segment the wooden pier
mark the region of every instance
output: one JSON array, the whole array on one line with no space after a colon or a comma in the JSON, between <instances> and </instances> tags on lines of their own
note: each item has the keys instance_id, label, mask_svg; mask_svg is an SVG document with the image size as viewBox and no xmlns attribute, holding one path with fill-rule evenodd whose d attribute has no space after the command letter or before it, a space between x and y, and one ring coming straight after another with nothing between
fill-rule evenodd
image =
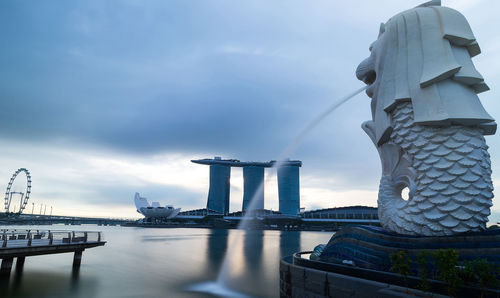
<instances>
[{"instance_id":1,"label":"wooden pier","mask_svg":"<svg viewBox=\"0 0 500 298\"><path fill-rule=\"evenodd\" d=\"M26 230L22 231L18 230L0 230L0 258L2 261L0 268L0 278L9 278L14 258L17 258L16 267L16 272L22 272L26 256L32 256L72 252L74 253L73 264L73 269L78 270L81 264L82 254L85 249L104 245L107 241L103 241L102 232L78 231L56 231Z\"/></svg>"}]
</instances>

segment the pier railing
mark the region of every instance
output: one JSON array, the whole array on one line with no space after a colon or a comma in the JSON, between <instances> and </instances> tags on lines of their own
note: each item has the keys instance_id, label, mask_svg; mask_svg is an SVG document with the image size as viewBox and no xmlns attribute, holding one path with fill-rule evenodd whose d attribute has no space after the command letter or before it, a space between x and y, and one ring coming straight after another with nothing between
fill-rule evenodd
<instances>
[{"instance_id":1,"label":"pier railing","mask_svg":"<svg viewBox=\"0 0 500 298\"><path fill-rule=\"evenodd\" d=\"M72 244L94 243L103 242L103 237L102 232L94 231L66 231L58 230L60 231L46 230L47 231L39 230L14 230L2 229L0 232L0 248L30 247L33 246L46 246Z\"/></svg>"}]
</instances>

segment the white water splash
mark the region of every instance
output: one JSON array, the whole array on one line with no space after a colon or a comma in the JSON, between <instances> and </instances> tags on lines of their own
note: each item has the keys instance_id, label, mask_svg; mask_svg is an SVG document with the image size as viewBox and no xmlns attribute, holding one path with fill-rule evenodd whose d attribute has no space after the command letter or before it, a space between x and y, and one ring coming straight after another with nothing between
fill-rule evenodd
<instances>
[{"instance_id":1,"label":"white water splash","mask_svg":"<svg viewBox=\"0 0 500 298\"><path fill-rule=\"evenodd\" d=\"M215 282L208 282L196 284L188 288L188 290L195 292L207 293L221 297L234 298L246 298L251 297L232 290L217 281Z\"/></svg>"}]
</instances>

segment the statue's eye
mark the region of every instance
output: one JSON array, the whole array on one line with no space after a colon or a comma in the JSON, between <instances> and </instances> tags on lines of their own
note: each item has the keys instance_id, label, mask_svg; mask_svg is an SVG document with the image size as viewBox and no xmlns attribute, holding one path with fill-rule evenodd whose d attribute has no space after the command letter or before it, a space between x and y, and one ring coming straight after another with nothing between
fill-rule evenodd
<instances>
[{"instance_id":1,"label":"statue's eye","mask_svg":"<svg viewBox=\"0 0 500 298\"><path fill-rule=\"evenodd\" d=\"M369 51L371 52L372 51L375 44L375 42L372 42L370 46L369 47Z\"/></svg>"}]
</instances>

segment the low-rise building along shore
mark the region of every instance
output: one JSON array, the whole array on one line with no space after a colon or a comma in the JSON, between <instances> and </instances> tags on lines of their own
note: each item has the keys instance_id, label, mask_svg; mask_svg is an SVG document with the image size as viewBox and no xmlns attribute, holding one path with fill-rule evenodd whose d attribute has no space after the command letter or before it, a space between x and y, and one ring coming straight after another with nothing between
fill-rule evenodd
<instances>
[{"instance_id":1,"label":"low-rise building along shore","mask_svg":"<svg viewBox=\"0 0 500 298\"><path fill-rule=\"evenodd\" d=\"M377 208L364 206L350 206L306 211L301 212L297 216L293 216L276 211L264 209L260 209L249 211L239 211L230 213L224 215L214 210L206 208L184 211L172 218L148 218L130 225L139 226L172 227L196 227L219 228L236 228L240 222L249 212L250 227L257 229L286 230L319 230L332 231L337 230L347 225L354 225L358 224L371 225L379 225L379 221L377 212Z\"/></svg>"}]
</instances>

